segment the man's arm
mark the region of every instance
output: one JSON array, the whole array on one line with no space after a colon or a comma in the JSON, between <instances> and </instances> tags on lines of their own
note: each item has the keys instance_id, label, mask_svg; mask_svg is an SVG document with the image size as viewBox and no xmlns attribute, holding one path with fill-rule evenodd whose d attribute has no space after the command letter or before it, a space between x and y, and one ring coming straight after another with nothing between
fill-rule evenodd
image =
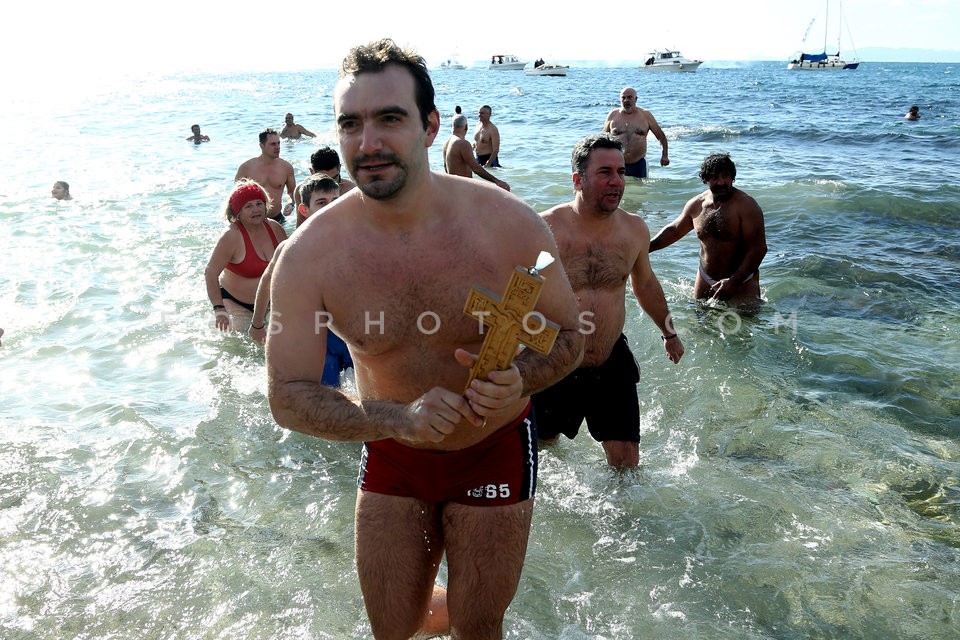
<instances>
[{"instance_id":1,"label":"man's arm","mask_svg":"<svg viewBox=\"0 0 960 640\"><path fill-rule=\"evenodd\" d=\"M486 164L488 166L493 166L499 163L500 135L497 127L493 125L491 135L491 144L492 150L491 155Z\"/></svg>"},{"instance_id":2,"label":"man's arm","mask_svg":"<svg viewBox=\"0 0 960 640\"><path fill-rule=\"evenodd\" d=\"M549 252L556 260L544 269L543 276L545 281L535 310L546 318L560 325L561 329L549 355L544 356L530 349L524 349L515 361L520 370L523 381L523 395L530 395L550 386L564 377L579 365L582 359L585 339L579 313L579 305L559 257L560 253L553 236L545 220L536 214L539 223L541 250Z\"/></svg>"},{"instance_id":3,"label":"man's arm","mask_svg":"<svg viewBox=\"0 0 960 640\"><path fill-rule=\"evenodd\" d=\"M265 344L267 332L265 324L266 316L270 301L270 287L274 268L284 245L281 243L261 276L257 289L250 327L248 333L253 340L261 344Z\"/></svg>"},{"instance_id":4,"label":"man's arm","mask_svg":"<svg viewBox=\"0 0 960 640\"><path fill-rule=\"evenodd\" d=\"M290 198L290 202L284 206L283 211L285 215L290 213L296 205L296 184L294 175L293 166L289 163L287 163L286 176L286 188Z\"/></svg>"},{"instance_id":5,"label":"man's arm","mask_svg":"<svg viewBox=\"0 0 960 640\"><path fill-rule=\"evenodd\" d=\"M684 353L683 345L676 333L662 287L652 269L647 251L642 248L649 243L649 231L645 223L641 220L637 220L638 224L639 244L641 248L631 271L630 278L634 294L641 308L656 323L664 339L664 347L670 360L677 364Z\"/></svg>"},{"instance_id":6,"label":"man's arm","mask_svg":"<svg viewBox=\"0 0 960 640\"><path fill-rule=\"evenodd\" d=\"M743 213L741 215L741 229L743 244L747 248L743 259L735 272L729 278L739 286L744 280L757 271L767 251L767 247L765 239L765 228L762 210L753 198L744 194L746 200Z\"/></svg>"},{"instance_id":7,"label":"man's arm","mask_svg":"<svg viewBox=\"0 0 960 640\"><path fill-rule=\"evenodd\" d=\"M464 140L460 140L461 144L457 144L456 151L462 162L466 164L477 175L486 180L495 184L506 191L510 191L510 186L505 182L500 180L494 176L479 164L473 154L470 145Z\"/></svg>"},{"instance_id":8,"label":"man's arm","mask_svg":"<svg viewBox=\"0 0 960 640\"><path fill-rule=\"evenodd\" d=\"M693 229L693 220L691 212L695 206L698 206L699 199L695 198L688 201L680 215L671 223L663 227L658 233L650 242L649 251L652 252L669 246L687 234Z\"/></svg>"},{"instance_id":9,"label":"man's arm","mask_svg":"<svg viewBox=\"0 0 960 640\"><path fill-rule=\"evenodd\" d=\"M668 141L665 134L653 115L653 114L647 111L650 128L651 131L659 142L662 148L661 160L660 162L661 166L668 166L670 162L668 156Z\"/></svg>"},{"instance_id":10,"label":"man's arm","mask_svg":"<svg viewBox=\"0 0 960 640\"><path fill-rule=\"evenodd\" d=\"M299 128L300 133L309 137L312 138L316 137L314 133L311 132L301 125L297 125Z\"/></svg>"},{"instance_id":11,"label":"man's arm","mask_svg":"<svg viewBox=\"0 0 960 640\"><path fill-rule=\"evenodd\" d=\"M245 177L249 177L248 172L248 162L250 161L245 161L239 166L233 181L236 182Z\"/></svg>"}]
</instances>

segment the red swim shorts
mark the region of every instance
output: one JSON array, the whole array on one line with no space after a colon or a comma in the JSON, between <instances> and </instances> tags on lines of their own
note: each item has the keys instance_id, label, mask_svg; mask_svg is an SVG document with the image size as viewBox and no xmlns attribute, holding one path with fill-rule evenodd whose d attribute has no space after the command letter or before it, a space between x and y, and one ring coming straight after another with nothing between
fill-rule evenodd
<instances>
[{"instance_id":1,"label":"red swim shorts","mask_svg":"<svg viewBox=\"0 0 960 640\"><path fill-rule=\"evenodd\" d=\"M364 442L357 485L365 491L389 495L411 497L433 504L448 502L476 506L499 506L515 504L532 498L535 492L538 460L536 426L530 402L519 417L484 440L468 448L454 451L433 451L408 447L392 439Z\"/></svg>"}]
</instances>

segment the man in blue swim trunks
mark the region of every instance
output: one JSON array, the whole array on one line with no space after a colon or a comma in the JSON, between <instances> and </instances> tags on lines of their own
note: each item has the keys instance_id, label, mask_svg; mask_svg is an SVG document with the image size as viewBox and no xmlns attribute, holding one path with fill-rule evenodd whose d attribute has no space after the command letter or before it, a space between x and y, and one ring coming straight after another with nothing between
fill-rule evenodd
<instances>
[{"instance_id":1,"label":"man in blue swim trunks","mask_svg":"<svg viewBox=\"0 0 960 640\"><path fill-rule=\"evenodd\" d=\"M662 150L660 166L669 166L667 138L651 112L636 106L637 98L636 91L629 86L622 90L620 97L622 107L610 111L606 119L603 131L611 134L622 142L626 171L625 175L645 179L648 175L646 157L648 133L652 132L660 143Z\"/></svg>"},{"instance_id":2,"label":"man in blue swim trunks","mask_svg":"<svg viewBox=\"0 0 960 640\"><path fill-rule=\"evenodd\" d=\"M474 149L478 164L484 167L501 167L499 162L500 136L498 128L490 120L493 111L489 105L483 105L478 112L479 125L474 137Z\"/></svg>"},{"instance_id":3,"label":"man in blue swim trunks","mask_svg":"<svg viewBox=\"0 0 960 640\"><path fill-rule=\"evenodd\" d=\"M541 444L551 444L562 434L574 439L585 418L591 435L602 444L608 464L616 468L631 468L639 465L639 406L636 387L641 375L624 333L626 284L629 280L639 305L659 328L667 358L678 364L685 350L672 324L669 309L660 284L648 260L650 233L644 220L619 208L625 185L625 169L621 142L608 134L594 134L576 143L571 157L575 200L555 207L541 214L552 230L560 250L560 257L578 301L586 339L582 365L557 384L532 396Z\"/></svg>"}]
</instances>

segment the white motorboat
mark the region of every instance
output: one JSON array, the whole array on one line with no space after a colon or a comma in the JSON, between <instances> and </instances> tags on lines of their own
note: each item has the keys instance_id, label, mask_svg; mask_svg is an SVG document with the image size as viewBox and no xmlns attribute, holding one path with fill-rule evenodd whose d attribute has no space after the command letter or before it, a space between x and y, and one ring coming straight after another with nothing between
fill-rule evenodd
<instances>
[{"instance_id":1,"label":"white motorboat","mask_svg":"<svg viewBox=\"0 0 960 640\"><path fill-rule=\"evenodd\" d=\"M491 56L491 60L488 66L488 70L522 70L526 66L527 62L511 54L496 54Z\"/></svg>"},{"instance_id":2,"label":"white motorboat","mask_svg":"<svg viewBox=\"0 0 960 640\"><path fill-rule=\"evenodd\" d=\"M837 54L826 54L826 39L828 34L829 12L829 0L827 0L826 6L824 34L824 45L822 53L814 54L799 52L787 65L787 70L810 70L817 71L840 70L854 70L858 68L860 62L856 57L852 60L844 60L840 54L840 35L842 31L842 3L839 11L840 19L838 23ZM807 34L813 25L815 19L810 22L807 28Z\"/></svg>"},{"instance_id":3,"label":"white motorboat","mask_svg":"<svg viewBox=\"0 0 960 640\"><path fill-rule=\"evenodd\" d=\"M684 57L679 51L673 50L667 50L659 51L655 50L648 55L640 69L644 71L657 72L695 72L704 61L699 60L691 60Z\"/></svg>"},{"instance_id":4,"label":"white motorboat","mask_svg":"<svg viewBox=\"0 0 960 640\"><path fill-rule=\"evenodd\" d=\"M562 65L551 63L541 63L529 69L525 69L525 74L533 76L557 76L559 77L566 76L569 69L569 65Z\"/></svg>"},{"instance_id":5,"label":"white motorboat","mask_svg":"<svg viewBox=\"0 0 960 640\"><path fill-rule=\"evenodd\" d=\"M452 57L444 60L440 65L440 69L457 70L463 70L466 68L464 64L460 62L457 58Z\"/></svg>"}]
</instances>

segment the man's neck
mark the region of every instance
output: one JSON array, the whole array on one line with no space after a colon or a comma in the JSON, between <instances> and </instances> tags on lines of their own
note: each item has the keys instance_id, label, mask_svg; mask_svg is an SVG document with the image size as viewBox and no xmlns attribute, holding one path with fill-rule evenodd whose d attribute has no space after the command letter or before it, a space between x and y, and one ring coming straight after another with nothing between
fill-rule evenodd
<instances>
[{"instance_id":1,"label":"man's neck","mask_svg":"<svg viewBox=\"0 0 960 640\"><path fill-rule=\"evenodd\" d=\"M595 222L602 222L610 219L615 212L606 212L597 207L589 205L580 195L578 191L577 197L569 204L572 210L580 219L589 223Z\"/></svg>"}]
</instances>

